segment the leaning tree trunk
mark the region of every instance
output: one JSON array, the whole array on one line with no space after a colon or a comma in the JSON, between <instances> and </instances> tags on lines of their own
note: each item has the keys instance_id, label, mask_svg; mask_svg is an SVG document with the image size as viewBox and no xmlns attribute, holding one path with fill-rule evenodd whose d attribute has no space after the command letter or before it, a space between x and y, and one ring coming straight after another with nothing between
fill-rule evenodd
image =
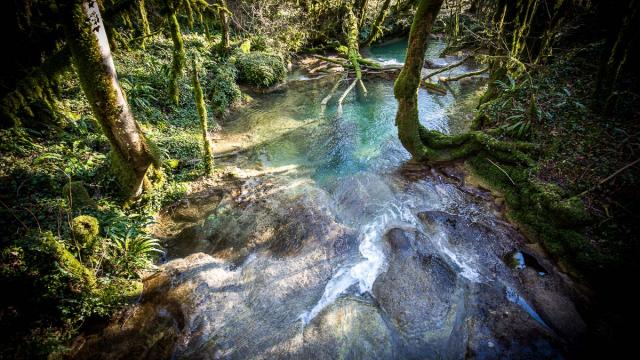
<instances>
[{"instance_id":1,"label":"leaning tree trunk","mask_svg":"<svg viewBox=\"0 0 640 360\"><path fill-rule=\"evenodd\" d=\"M111 153L112 167L122 188L129 197L139 197L148 169L157 164L148 142L134 118L118 82L115 68L104 25L96 2L88 0L76 0L65 3L65 32L80 83L95 116L111 145Z\"/></svg>"},{"instance_id":2,"label":"leaning tree trunk","mask_svg":"<svg viewBox=\"0 0 640 360\"><path fill-rule=\"evenodd\" d=\"M425 52L427 47L427 39L433 24L444 0L420 0L410 32L408 46L405 63L394 85L394 94L399 106L396 117L396 122L401 142L414 158L420 159L424 157L427 150L420 139L418 112L418 88L420 84Z\"/></svg>"},{"instance_id":3,"label":"leaning tree trunk","mask_svg":"<svg viewBox=\"0 0 640 360\"><path fill-rule=\"evenodd\" d=\"M389 0L385 0L380 11L377 16L372 26L371 31L367 39L363 42L363 46L370 46L372 42L376 40L382 33L382 25L388 13L389 6L391 1ZM429 31L430 31L431 26L430 24ZM442 1L439 2L442 3Z\"/></svg>"},{"instance_id":4,"label":"leaning tree trunk","mask_svg":"<svg viewBox=\"0 0 640 360\"><path fill-rule=\"evenodd\" d=\"M394 85L394 95L398 103L396 122L400 141L416 160L437 163L447 162L467 157L483 151L489 152L491 157L507 163L515 163L530 166L533 161L525 152L535 151L535 147L527 143L522 143L499 141L487 133L480 131L472 131L457 135L445 135L433 130L428 130L419 123L418 112L418 89L421 79L421 74L428 37L434 20L444 0L420 0L409 35L409 42L404 66Z\"/></svg>"}]
</instances>

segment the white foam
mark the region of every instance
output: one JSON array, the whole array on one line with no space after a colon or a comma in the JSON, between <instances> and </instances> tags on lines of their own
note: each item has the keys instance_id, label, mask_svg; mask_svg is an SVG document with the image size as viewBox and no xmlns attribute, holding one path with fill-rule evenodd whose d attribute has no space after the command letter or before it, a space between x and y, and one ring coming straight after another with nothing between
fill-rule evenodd
<instances>
[{"instance_id":1,"label":"white foam","mask_svg":"<svg viewBox=\"0 0 640 360\"><path fill-rule=\"evenodd\" d=\"M385 232L393 226L415 226L415 218L408 208L390 204L383 213L378 216L370 223L363 226L360 231L360 240L359 251L364 259L350 267L341 267L328 282L321 298L311 310L303 313L298 317L305 326L326 307L332 303L352 285L358 284L360 294L371 293L375 281L379 274L383 272L387 265L386 258L382 249L380 241Z\"/></svg>"},{"instance_id":2,"label":"white foam","mask_svg":"<svg viewBox=\"0 0 640 360\"><path fill-rule=\"evenodd\" d=\"M481 275L474 269L475 265L473 263L470 259L465 259L452 251L448 246L448 241L445 235L441 230L437 234L432 237L433 241L440 253L445 255L455 264L460 268L460 275L470 281L475 283L480 282Z\"/></svg>"}]
</instances>

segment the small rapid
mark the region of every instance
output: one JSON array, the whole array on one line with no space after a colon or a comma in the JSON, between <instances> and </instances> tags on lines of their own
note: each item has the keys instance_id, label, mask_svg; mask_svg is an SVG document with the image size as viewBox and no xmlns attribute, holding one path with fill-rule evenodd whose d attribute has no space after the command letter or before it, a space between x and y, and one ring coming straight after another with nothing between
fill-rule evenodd
<instances>
[{"instance_id":1,"label":"small rapid","mask_svg":"<svg viewBox=\"0 0 640 360\"><path fill-rule=\"evenodd\" d=\"M321 311L333 302L353 285L357 284L360 295L367 293L371 294L374 282L379 274L385 270L387 260L383 251L381 242L385 233L392 228L413 228L417 226L416 220L410 210L406 207L390 204L369 223L362 226L359 232L359 250L362 260L350 266L339 268L327 284L323 294L319 301L311 310L300 315L303 325L307 324Z\"/></svg>"}]
</instances>

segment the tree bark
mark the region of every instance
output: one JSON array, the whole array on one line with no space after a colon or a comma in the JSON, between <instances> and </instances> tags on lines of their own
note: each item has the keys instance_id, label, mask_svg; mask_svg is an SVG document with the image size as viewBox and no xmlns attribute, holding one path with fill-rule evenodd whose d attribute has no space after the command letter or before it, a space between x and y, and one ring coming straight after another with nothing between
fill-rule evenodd
<instances>
[{"instance_id":1,"label":"tree bark","mask_svg":"<svg viewBox=\"0 0 640 360\"><path fill-rule=\"evenodd\" d=\"M64 26L66 36L81 86L91 106L93 113L111 144L112 167L124 192L130 197L139 197L149 168L157 162L144 135L134 118L124 95L119 85L115 68L104 25L96 2L87 0L76 0L65 4L65 19Z\"/></svg>"},{"instance_id":2,"label":"tree bark","mask_svg":"<svg viewBox=\"0 0 640 360\"><path fill-rule=\"evenodd\" d=\"M388 13L389 6L391 1L389 0L385 0L381 9L372 26L371 31L367 39L363 42L363 46L368 46L379 37L382 33L382 25Z\"/></svg>"},{"instance_id":3,"label":"tree bark","mask_svg":"<svg viewBox=\"0 0 640 360\"><path fill-rule=\"evenodd\" d=\"M404 65L394 85L394 95L398 102L398 109L396 117L396 124L401 142L414 158L421 159L425 157L427 149L423 144L419 134L418 103L418 89L421 79L421 71L423 66L428 37L435 19L442 5L443 0L420 0L410 32L407 51Z\"/></svg>"},{"instance_id":4,"label":"tree bark","mask_svg":"<svg viewBox=\"0 0 640 360\"><path fill-rule=\"evenodd\" d=\"M219 3L220 8L218 12L221 24L222 32L222 46L225 51L230 48L230 37L229 22L227 18L229 11L225 0L220 0L220 5Z\"/></svg>"},{"instance_id":5,"label":"tree bark","mask_svg":"<svg viewBox=\"0 0 640 360\"><path fill-rule=\"evenodd\" d=\"M194 58L192 61L192 81L196 106L200 120L201 130L203 138L204 157L205 169L206 175L211 175L213 172L213 165L214 161L212 153L212 146L208 131L208 117L202 89L200 83L195 60Z\"/></svg>"},{"instance_id":6,"label":"tree bark","mask_svg":"<svg viewBox=\"0 0 640 360\"><path fill-rule=\"evenodd\" d=\"M146 8L144 0L137 0L138 9L141 23L141 49L145 49L146 38L148 37L151 32L148 20Z\"/></svg>"},{"instance_id":7,"label":"tree bark","mask_svg":"<svg viewBox=\"0 0 640 360\"><path fill-rule=\"evenodd\" d=\"M172 40L174 46L173 51L171 75L169 86L169 93L175 105L179 105L179 86L178 82L181 76L185 61L185 50L179 23L176 14L177 10L169 0L167 3L169 8L169 24Z\"/></svg>"}]
</instances>

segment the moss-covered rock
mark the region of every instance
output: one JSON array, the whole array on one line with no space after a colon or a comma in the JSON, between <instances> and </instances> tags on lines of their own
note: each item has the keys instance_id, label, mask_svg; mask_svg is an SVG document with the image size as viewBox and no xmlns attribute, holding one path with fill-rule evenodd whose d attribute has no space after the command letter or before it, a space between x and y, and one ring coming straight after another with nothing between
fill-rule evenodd
<instances>
[{"instance_id":1,"label":"moss-covered rock","mask_svg":"<svg viewBox=\"0 0 640 360\"><path fill-rule=\"evenodd\" d=\"M44 248L51 252L54 261L55 261L69 274L78 280L81 285L81 287L91 292L95 291L97 282L95 275L90 269L85 266L66 248L64 244L56 239L51 232L43 232L40 240Z\"/></svg>"},{"instance_id":2,"label":"moss-covered rock","mask_svg":"<svg viewBox=\"0 0 640 360\"><path fill-rule=\"evenodd\" d=\"M79 215L73 219L71 225L74 236L76 240L80 242L83 248L89 248L93 246L95 239L99 232L100 227L98 221L95 217L87 215Z\"/></svg>"},{"instance_id":3,"label":"moss-covered rock","mask_svg":"<svg viewBox=\"0 0 640 360\"><path fill-rule=\"evenodd\" d=\"M69 202L75 208L96 208L96 204L89 194L84 185L83 181L72 181L64 184L62 191L63 195Z\"/></svg>"},{"instance_id":4,"label":"moss-covered rock","mask_svg":"<svg viewBox=\"0 0 640 360\"><path fill-rule=\"evenodd\" d=\"M247 54L243 54L237 57L236 66L238 70L239 80L247 84L261 88L267 88L279 84L285 80L287 71L283 59L278 55L261 52L254 52Z\"/></svg>"},{"instance_id":5,"label":"moss-covered rock","mask_svg":"<svg viewBox=\"0 0 640 360\"><path fill-rule=\"evenodd\" d=\"M116 278L111 278L108 283L104 284L101 288L100 296L105 304L116 304L123 301L137 299L142 293L143 289L143 285L142 281L132 279Z\"/></svg>"}]
</instances>

